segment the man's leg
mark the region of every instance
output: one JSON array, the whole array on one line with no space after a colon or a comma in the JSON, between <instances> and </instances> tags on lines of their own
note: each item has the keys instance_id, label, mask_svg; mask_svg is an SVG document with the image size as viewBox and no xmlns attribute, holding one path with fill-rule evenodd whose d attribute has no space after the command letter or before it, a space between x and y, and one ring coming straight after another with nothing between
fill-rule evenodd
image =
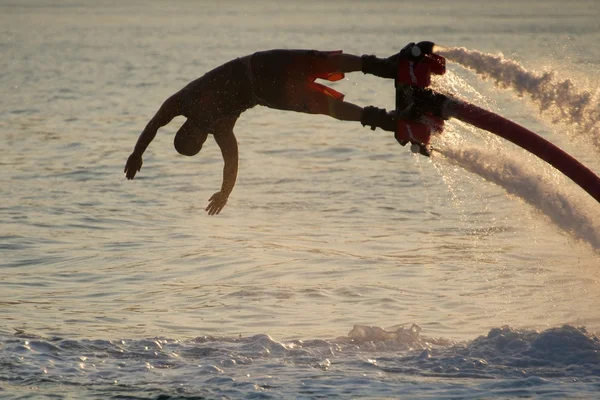
<instances>
[{"instance_id":1,"label":"man's leg","mask_svg":"<svg viewBox=\"0 0 600 400\"><path fill-rule=\"evenodd\" d=\"M320 90L318 86L307 86L309 87L297 88L295 94L297 99L302 99L303 109L296 109L296 111L328 115L336 119L344 121L354 121L361 122L363 126L370 126L373 130L377 127L387 131L394 132L396 125L395 118L385 110L376 107L370 106L364 108L355 104L334 98Z\"/></svg>"},{"instance_id":2,"label":"man's leg","mask_svg":"<svg viewBox=\"0 0 600 400\"><path fill-rule=\"evenodd\" d=\"M332 73L341 73L363 71L364 57L340 52L302 51L287 51L277 50L260 54L257 59L252 61L255 68L256 81L263 84L259 86L258 95L267 99L266 105L272 108L315 114L324 114L343 121L356 121L373 128L378 127L387 131L395 131L395 119L383 109L372 107L363 108L355 104L343 101L343 95L312 81L315 76L327 76ZM279 59L285 60L283 69L286 73L286 80L282 81L279 85L275 85L269 80L276 76L276 70L270 75L263 73L275 65ZM271 92L276 87L277 91Z\"/></svg>"},{"instance_id":3,"label":"man's leg","mask_svg":"<svg viewBox=\"0 0 600 400\"><path fill-rule=\"evenodd\" d=\"M339 72L343 73L361 71L366 74L371 74L383 78L394 79L397 73L399 53L388 58L379 58L373 55L364 55L360 56L352 54L341 53L341 54L328 55L331 59L330 66L335 67L331 72Z\"/></svg>"},{"instance_id":4,"label":"man's leg","mask_svg":"<svg viewBox=\"0 0 600 400\"><path fill-rule=\"evenodd\" d=\"M328 115L339 120L348 121L360 121L363 113L363 108L355 104L343 101L334 101L331 106L329 110Z\"/></svg>"},{"instance_id":5,"label":"man's leg","mask_svg":"<svg viewBox=\"0 0 600 400\"><path fill-rule=\"evenodd\" d=\"M341 73L351 72L362 71L362 67L363 63L362 57L356 55L343 53L333 57L339 57L338 66L339 64L339 70L334 72L343 72Z\"/></svg>"},{"instance_id":6,"label":"man's leg","mask_svg":"<svg viewBox=\"0 0 600 400\"><path fill-rule=\"evenodd\" d=\"M395 118L384 109L370 106L364 108L348 102L342 101L334 101L328 99L330 104L327 108L328 112L322 112L340 120L351 121L360 121L363 126L369 126L373 129L378 127L384 130L394 132L396 127ZM390 77L390 74L395 74L395 66L390 64L386 59L379 59L374 56L359 56L352 54L340 53L342 54L332 54L327 57L331 58L330 66L336 66L336 70L330 72L339 72L343 73L360 71L384 77ZM318 98L313 101L317 104L324 102ZM319 109L323 110L325 107L316 107L317 111ZM378 73L374 73L372 69L375 69Z\"/></svg>"},{"instance_id":7,"label":"man's leg","mask_svg":"<svg viewBox=\"0 0 600 400\"><path fill-rule=\"evenodd\" d=\"M381 109L376 107L370 106L363 108L355 104L343 101L339 101L334 103L330 110L329 115L339 120L348 121L357 121L361 122L363 126L370 126L373 130L377 127L390 132L395 132L396 125L395 118L389 113L385 109Z\"/></svg>"}]
</instances>

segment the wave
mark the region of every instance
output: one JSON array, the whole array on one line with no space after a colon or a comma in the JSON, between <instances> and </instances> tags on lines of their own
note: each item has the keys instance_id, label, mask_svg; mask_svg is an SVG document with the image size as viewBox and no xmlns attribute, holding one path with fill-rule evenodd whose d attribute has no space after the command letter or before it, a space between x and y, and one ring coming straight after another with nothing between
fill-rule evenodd
<instances>
[{"instance_id":1,"label":"wave","mask_svg":"<svg viewBox=\"0 0 600 400\"><path fill-rule=\"evenodd\" d=\"M584 380L592 387L571 389L560 384L552 390L555 394L594 393L600 381L600 338L583 328L567 325L540 331L517 329L506 326L491 329L487 334L466 342L456 342L450 339L425 337L418 325L388 329L375 326L356 325L348 334L334 339L318 339L278 341L265 334L244 337L234 336L202 336L186 340L162 338L110 340L45 337L19 332L12 336L0 336L0 385L6 397L29 398L26 393L33 390L60 398L66 394L75 398L181 399L218 398L346 397L348 393L360 398L389 397L394 393L413 393L413 398L422 397L422 391L437 391L437 398L452 398L468 396L476 398L519 393L524 396L534 393L540 385L547 385L552 379L558 382ZM449 389L443 381L424 381L415 386L414 379L418 377L462 378ZM491 379L496 386L487 384Z\"/></svg>"},{"instance_id":2,"label":"wave","mask_svg":"<svg viewBox=\"0 0 600 400\"><path fill-rule=\"evenodd\" d=\"M598 376L600 372L600 339L582 328L566 325L562 327L548 329L542 332L514 329L508 326L491 329L488 334L464 344L459 344L446 348L424 350L419 354L412 354L395 361L396 366L385 366L383 370L397 372L418 371L419 375L465 377L490 379L523 378L575 377Z\"/></svg>"},{"instance_id":3,"label":"wave","mask_svg":"<svg viewBox=\"0 0 600 400\"><path fill-rule=\"evenodd\" d=\"M387 329L375 326L355 325L347 335L331 339L320 339L277 341L265 333L247 337L201 336L187 340L172 339L161 337L142 339L105 340L73 339L58 337L49 338L20 332L12 336L0 336L2 350L0 362L5 366L0 374L0 380L17 381L29 374L36 372L47 374L53 369L65 375L90 373L92 364L96 373L102 369L111 377L140 368L144 370L149 368L172 369L201 364L211 366L209 370L225 369L238 365L248 365L268 359L284 359L295 364L310 365L321 368L325 359L366 353L392 358L399 366L405 362L431 364L431 360L437 356L439 365L445 368L454 367L466 361L455 356L469 357L472 367L484 372L491 369L503 367L532 367L531 374L542 376L559 374L564 377L593 375L600 377L600 338L583 327L566 325L541 331L514 328L507 326L492 328L487 334L466 342L457 342L450 339L423 336L421 326L414 324L407 328ZM564 369L564 365L588 367L587 369ZM428 367L415 373L428 373Z\"/></svg>"}]
</instances>

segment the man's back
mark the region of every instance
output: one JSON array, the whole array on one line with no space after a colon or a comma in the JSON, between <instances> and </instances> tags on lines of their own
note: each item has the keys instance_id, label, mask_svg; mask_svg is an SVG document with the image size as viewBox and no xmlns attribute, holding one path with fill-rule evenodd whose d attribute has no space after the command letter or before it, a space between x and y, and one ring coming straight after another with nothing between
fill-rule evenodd
<instances>
[{"instance_id":1,"label":"man's back","mask_svg":"<svg viewBox=\"0 0 600 400\"><path fill-rule=\"evenodd\" d=\"M246 66L241 59L235 59L208 72L187 85L178 93L181 114L186 117L195 121L197 125L207 130L211 129L216 122L226 117L237 118L244 111L254 106L252 94L252 88Z\"/></svg>"}]
</instances>

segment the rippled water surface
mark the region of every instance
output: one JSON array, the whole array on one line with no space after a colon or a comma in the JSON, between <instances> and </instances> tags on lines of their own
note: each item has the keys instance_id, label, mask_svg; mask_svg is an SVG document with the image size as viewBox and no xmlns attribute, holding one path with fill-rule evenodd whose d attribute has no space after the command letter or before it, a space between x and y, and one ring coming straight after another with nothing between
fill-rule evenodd
<instances>
[{"instance_id":1,"label":"rippled water surface","mask_svg":"<svg viewBox=\"0 0 600 400\"><path fill-rule=\"evenodd\" d=\"M235 57L270 48L343 49L346 53L391 55L409 41L427 40L502 56L523 68L531 79L546 71L553 74L543 98L569 90L569 99L587 99L585 111L570 119L562 118L562 101L541 105L535 95L513 85L495 85L495 81L451 60L448 74L434 82L436 87L495 111L542 135L600 174L597 80L600 76L600 10L593 1L555 2L506 2L484 7L473 1L398 4L390 2L132 2L0 1L0 85L2 92L0 112L0 392L6 398L278 398L508 398L515 397L592 398L600 389L599 330L600 207L592 198L557 171L516 147L455 121L448 121L431 160L412 154L384 132L325 117L282 112L258 107L243 113L235 128L240 147L240 169L237 186L221 215L209 217L204 211L210 196L220 188L222 163L217 145L209 139L199 157L178 156L171 143L182 117L161 130L144 156L144 166L134 181L124 179L123 166L140 132L165 98L207 71ZM393 83L355 72L333 86L356 104L393 108Z\"/></svg>"}]
</instances>

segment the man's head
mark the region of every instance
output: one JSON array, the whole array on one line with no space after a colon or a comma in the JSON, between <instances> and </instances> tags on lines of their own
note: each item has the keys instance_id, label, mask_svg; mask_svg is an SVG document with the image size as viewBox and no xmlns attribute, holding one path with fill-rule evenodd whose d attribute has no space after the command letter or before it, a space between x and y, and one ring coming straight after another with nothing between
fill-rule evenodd
<instances>
[{"instance_id":1,"label":"man's head","mask_svg":"<svg viewBox=\"0 0 600 400\"><path fill-rule=\"evenodd\" d=\"M188 156L194 156L201 150L203 145L207 138L208 134L207 132L202 132L197 125L193 123L189 118L180 128L175 136L174 143L174 147L180 154Z\"/></svg>"}]
</instances>

